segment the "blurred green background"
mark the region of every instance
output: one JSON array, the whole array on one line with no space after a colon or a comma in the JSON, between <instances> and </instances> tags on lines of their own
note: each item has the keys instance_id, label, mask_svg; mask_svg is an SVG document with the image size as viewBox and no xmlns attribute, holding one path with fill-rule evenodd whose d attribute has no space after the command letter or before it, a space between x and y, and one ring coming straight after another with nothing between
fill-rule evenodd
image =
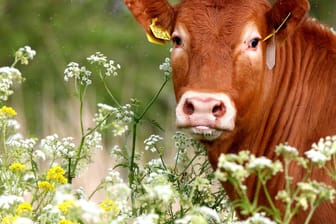
<instances>
[{"instance_id":1,"label":"blurred green background","mask_svg":"<svg viewBox=\"0 0 336 224\"><path fill-rule=\"evenodd\" d=\"M86 57L99 51L123 66L118 77L111 79L110 85L117 98L123 103L128 103L130 98L136 98L144 103L150 99L160 86L164 77L157 67L169 54L170 44L162 47L148 43L143 32L124 5L122 0L0 0L0 66L10 65L13 60L13 53L22 46L28 45L37 51L37 55L29 66L18 66L26 78L26 80L12 97L10 103L19 113L19 120L23 126L21 130L27 135L41 137L54 133L60 133L64 136L76 136L78 132L78 103L73 94L73 86L63 81L63 72L69 62L74 61L82 64L86 63ZM147 117L158 121L167 131L160 134L164 135L174 129L174 109L175 101L171 84L170 82L153 109L149 113ZM332 26L336 26L336 5L335 0L311 0L311 15ZM112 103L100 84L95 84L89 91L86 107L86 116L89 124L95 111L97 102ZM144 127L150 129L150 125Z\"/></svg>"}]
</instances>

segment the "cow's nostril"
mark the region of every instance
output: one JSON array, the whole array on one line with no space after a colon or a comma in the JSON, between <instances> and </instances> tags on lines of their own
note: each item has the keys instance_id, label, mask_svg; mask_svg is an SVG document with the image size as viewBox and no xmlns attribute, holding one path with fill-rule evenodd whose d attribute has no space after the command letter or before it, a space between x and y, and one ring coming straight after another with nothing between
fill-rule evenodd
<instances>
[{"instance_id":1,"label":"cow's nostril","mask_svg":"<svg viewBox=\"0 0 336 224\"><path fill-rule=\"evenodd\" d=\"M215 105L212 110L212 114L216 117L220 117L224 116L224 115L226 111L226 109L224 103L221 102L221 103Z\"/></svg>"},{"instance_id":2,"label":"cow's nostril","mask_svg":"<svg viewBox=\"0 0 336 224\"><path fill-rule=\"evenodd\" d=\"M193 114L195 109L193 104L191 104L193 103L187 100L184 105L183 108L183 112L188 115L192 115Z\"/></svg>"}]
</instances>

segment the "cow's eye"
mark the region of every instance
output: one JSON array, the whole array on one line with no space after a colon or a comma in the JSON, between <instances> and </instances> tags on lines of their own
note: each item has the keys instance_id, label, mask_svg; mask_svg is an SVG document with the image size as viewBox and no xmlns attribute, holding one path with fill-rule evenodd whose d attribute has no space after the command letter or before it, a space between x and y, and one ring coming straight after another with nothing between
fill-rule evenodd
<instances>
[{"instance_id":1,"label":"cow's eye","mask_svg":"<svg viewBox=\"0 0 336 224\"><path fill-rule=\"evenodd\" d=\"M260 38L255 38L251 40L248 46L250 48L256 48L258 45L260 41Z\"/></svg>"},{"instance_id":2,"label":"cow's eye","mask_svg":"<svg viewBox=\"0 0 336 224\"><path fill-rule=\"evenodd\" d=\"M173 35L172 39L174 46L174 47L178 47L182 46L182 41L181 37L177 36L178 35Z\"/></svg>"}]
</instances>

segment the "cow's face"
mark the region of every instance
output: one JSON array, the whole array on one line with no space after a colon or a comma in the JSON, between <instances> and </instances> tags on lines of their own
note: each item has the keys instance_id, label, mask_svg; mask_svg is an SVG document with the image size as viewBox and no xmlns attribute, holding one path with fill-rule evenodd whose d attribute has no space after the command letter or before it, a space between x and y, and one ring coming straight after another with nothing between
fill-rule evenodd
<instances>
[{"instance_id":1,"label":"cow's face","mask_svg":"<svg viewBox=\"0 0 336 224\"><path fill-rule=\"evenodd\" d=\"M238 10L243 6L237 1L229 1L233 3L224 5L182 4L177 14L175 27L172 34L173 48L172 54L173 82L177 101L176 114L176 121L177 127L187 129L196 139L211 141L221 137L225 138L237 128L237 120L243 117L246 112L251 110L260 92L265 66L264 60L266 44L262 40L267 32L265 17L268 5L264 5L257 10L244 6L247 10Z\"/></svg>"},{"instance_id":2,"label":"cow's face","mask_svg":"<svg viewBox=\"0 0 336 224\"><path fill-rule=\"evenodd\" d=\"M272 49L273 39L263 41L264 37L280 25L289 12L293 13L291 21L286 22L286 29L282 29L277 36L281 41L293 28L303 16L305 12L300 5L304 0L277 2L272 9L268 2L263 0L250 1L238 0L186 0L173 8L167 1L131 0L125 0L128 6L150 36L155 38L150 25L155 17L157 27L171 34L173 45L172 57L173 81L177 103L176 112L176 121L177 127L187 130L196 138L205 141L213 141L217 139L224 139L232 135L242 125L255 120L262 108L263 96L267 88L264 79L268 69L266 65L269 56L266 52L266 48Z\"/></svg>"}]
</instances>

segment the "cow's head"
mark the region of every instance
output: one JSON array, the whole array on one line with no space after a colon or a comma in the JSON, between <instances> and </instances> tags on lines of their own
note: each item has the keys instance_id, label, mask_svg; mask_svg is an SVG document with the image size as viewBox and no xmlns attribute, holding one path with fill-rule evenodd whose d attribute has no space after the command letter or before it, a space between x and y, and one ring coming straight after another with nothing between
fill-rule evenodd
<instances>
[{"instance_id":1,"label":"cow's head","mask_svg":"<svg viewBox=\"0 0 336 224\"><path fill-rule=\"evenodd\" d=\"M138 21L142 25L150 39L159 42L164 42L164 39L171 39L173 43L173 49L171 59L173 71L173 82L177 103L176 112L177 126L188 130L195 138L205 141L213 141L217 139L224 139L236 132L241 123L247 124L254 121L263 109L263 97L268 89L265 77L273 67L275 42L281 42L293 32L303 18L309 7L307 0L279 0L272 6L265 0L185 0L172 7L167 0L125 0L126 4ZM272 37L267 40L263 39L279 27L276 38Z\"/></svg>"}]
</instances>

